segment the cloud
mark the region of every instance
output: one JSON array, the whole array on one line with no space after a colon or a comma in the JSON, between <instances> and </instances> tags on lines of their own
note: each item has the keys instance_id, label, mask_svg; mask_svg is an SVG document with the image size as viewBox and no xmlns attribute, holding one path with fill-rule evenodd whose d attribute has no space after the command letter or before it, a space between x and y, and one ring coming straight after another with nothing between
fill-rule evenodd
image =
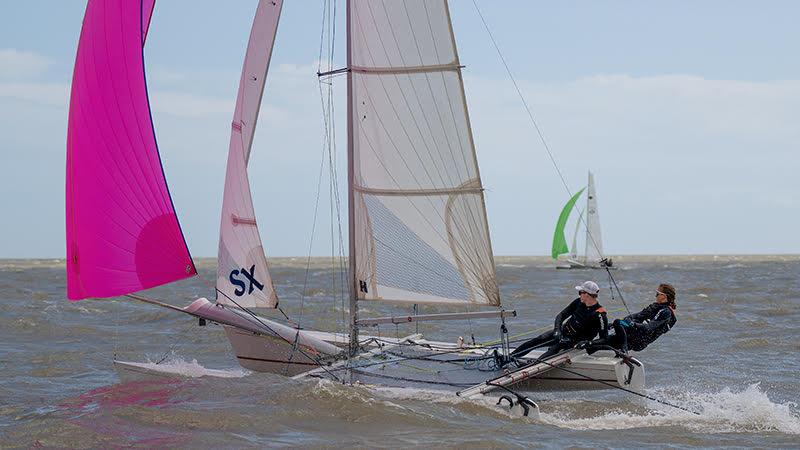
<instances>
[{"instance_id":1,"label":"cloud","mask_svg":"<svg viewBox=\"0 0 800 450\"><path fill-rule=\"evenodd\" d=\"M228 115L232 116L235 103L233 99L224 99L182 92L154 90L150 95L151 108L157 112L183 117L202 117L218 115Z\"/></svg>"},{"instance_id":2,"label":"cloud","mask_svg":"<svg viewBox=\"0 0 800 450\"><path fill-rule=\"evenodd\" d=\"M43 74L52 63L48 58L33 52L16 50L17 49L0 49L0 80L21 80L39 76Z\"/></svg>"},{"instance_id":3,"label":"cloud","mask_svg":"<svg viewBox=\"0 0 800 450\"><path fill-rule=\"evenodd\" d=\"M612 156L624 163L623 156L639 163L664 157L702 162L720 158L723 166L733 163L728 156L733 152L745 159L765 155L788 157L800 137L800 132L795 123L794 112L800 109L800 80L762 81L713 80L691 75L668 75L637 77L624 74L601 74L565 82L553 83L519 82L523 93L557 158L566 161L587 158L594 161ZM538 137L532 127L516 93L510 83L481 77L467 77L466 85L476 139L493 142L492 146L512 156L533 152L544 154Z\"/></svg>"},{"instance_id":4,"label":"cloud","mask_svg":"<svg viewBox=\"0 0 800 450\"><path fill-rule=\"evenodd\" d=\"M0 82L0 98L7 98L25 101L47 106L66 107L69 96L69 86L62 83L24 83L12 82L4 83Z\"/></svg>"}]
</instances>

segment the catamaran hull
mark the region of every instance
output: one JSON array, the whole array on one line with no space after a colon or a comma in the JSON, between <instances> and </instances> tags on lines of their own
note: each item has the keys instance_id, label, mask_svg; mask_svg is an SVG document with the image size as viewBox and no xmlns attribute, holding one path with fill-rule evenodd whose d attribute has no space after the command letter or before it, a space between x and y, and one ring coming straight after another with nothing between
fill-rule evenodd
<instances>
[{"instance_id":1,"label":"catamaran hull","mask_svg":"<svg viewBox=\"0 0 800 450\"><path fill-rule=\"evenodd\" d=\"M442 351L430 351L430 356L421 354L422 359L412 357L399 363L392 363L393 349L403 349L403 345L396 342L387 344L385 349L390 356L384 364L380 358L363 356L353 365L365 367L354 369L354 379L365 384L398 387L439 388L456 388L479 383L504 372L479 370L473 367L466 367L462 370L453 370L459 367L452 359L480 359L484 350L466 350L462 352L449 353L446 359L439 361L435 359ZM645 378L643 366L636 366L632 369L620 359L612 356L599 356L583 353L573 358L561 368L553 368L536 377L515 384L515 388L530 392L580 390L602 390L619 386L638 391L644 387ZM283 340L226 327L226 333L242 367L255 372L275 373L293 376L307 372L319 366L305 355L292 351L292 346ZM306 331L312 336L343 348L348 343L346 334ZM438 349L458 350L452 343L448 343L416 339L416 351L428 346ZM532 352L529 361L538 358L542 353ZM369 336L363 336L364 342L368 342Z\"/></svg>"},{"instance_id":2,"label":"catamaran hull","mask_svg":"<svg viewBox=\"0 0 800 450\"><path fill-rule=\"evenodd\" d=\"M601 264L589 264L574 260L570 259L564 264L560 264L556 266L556 269L601 269L606 270L604 269L616 270L616 266L608 266Z\"/></svg>"},{"instance_id":3,"label":"catamaran hull","mask_svg":"<svg viewBox=\"0 0 800 450\"><path fill-rule=\"evenodd\" d=\"M225 332L241 366L251 371L281 374L287 376L293 376L317 368L317 363L309 357L308 350L303 352L293 350L293 346L285 340L276 336L265 334L256 334L231 327L225 326Z\"/></svg>"},{"instance_id":4,"label":"catamaran hull","mask_svg":"<svg viewBox=\"0 0 800 450\"><path fill-rule=\"evenodd\" d=\"M350 337L345 334L296 329L263 317L255 317L244 312L215 304L201 298L183 309L151 300L149 302L223 325L240 366L252 371L295 376L318 370L320 361L333 366L342 364L336 360L347 346ZM458 389L502 375L508 370L487 370L484 349L461 349L452 343L424 340L420 334L409 338L398 339L363 336L361 341L368 351L352 361L353 380L382 386ZM644 385L644 369L642 365L627 365L617 357L591 355L579 352L571 356L566 364L557 368L548 367L535 377L531 377L514 384L516 388L528 391L550 391L606 389L619 386L639 391ZM160 367L151 367L147 364L114 362L127 375L152 371L165 376L181 376ZM542 352L532 352L529 357L532 361L540 356ZM378 349L377 342L381 342L382 348Z\"/></svg>"}]
</instances>

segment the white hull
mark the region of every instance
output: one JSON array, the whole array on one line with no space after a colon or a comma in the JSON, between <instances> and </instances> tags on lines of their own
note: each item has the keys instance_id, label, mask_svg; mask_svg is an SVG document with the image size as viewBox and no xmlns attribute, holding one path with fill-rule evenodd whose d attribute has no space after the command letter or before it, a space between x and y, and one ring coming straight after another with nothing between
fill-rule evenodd
<instances>
[{"instance_id":1,"label":"white hull","mask_svg":"<svg viewBox=\"0 0 800 450\"><path fill-rule=\"evenodd\" d=\"M605 270L607 268L611 270L615 270L617 268L613 266L606 266L602 264L587 264L587 263L572 259L568 259L566 264L560 264L555 267L558 269L583 269L587 270L592 269L601 269Z\"/></svg>"},{"instance_id":2,"label":"white hull","mask_svg":"<svg viewBox=\"0 0 800 450\"><path fill-rule=\"evenodd\" d=\"M113 363L114 368L123 382L139 381L149 379L197 378L202 377L229 378L239 378L243 376L246 371L238 370L229 370L207 369L195 364L181 365L148 363L114 360Z\"/></svg>"}]
</instances>

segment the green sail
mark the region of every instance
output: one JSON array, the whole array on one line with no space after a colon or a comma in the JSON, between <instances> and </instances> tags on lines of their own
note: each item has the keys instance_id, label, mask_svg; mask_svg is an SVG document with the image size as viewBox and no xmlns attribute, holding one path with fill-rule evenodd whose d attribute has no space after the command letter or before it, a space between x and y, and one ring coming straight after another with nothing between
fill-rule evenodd
<instances>
[{"instance_id":1,"label":"green sail","mask_svg":"<svg viewBox=\"0 0 800 450\"><path fill-rule=\"evenodd\" d=\"M569 249L564 234L564 229L569 216L578 198L586 188L583 188L572 196L561 211L557 223L554 234L551 255L553 259L557 259L560 254L568 253Z\"/></svg>"}]
</instances>

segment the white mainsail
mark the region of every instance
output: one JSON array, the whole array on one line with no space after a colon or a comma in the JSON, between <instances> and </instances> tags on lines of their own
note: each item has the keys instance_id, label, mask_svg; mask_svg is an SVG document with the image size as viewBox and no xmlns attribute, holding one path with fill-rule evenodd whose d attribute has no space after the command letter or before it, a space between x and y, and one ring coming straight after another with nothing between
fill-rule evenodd
<instances>
[{"instance_id":1,"label":"white mainsail","mask_svg":"<svg viewBox=\"0 0 800 450\"><path fill-rule=\"evenodd\" d=\"M261 0L258 5L251 32L241 76L231 133L221 218L216 288L218 292L217 301L224 304L245 307L275 307L278 301L268 269L265 254L256 222L247 169L252 143L283 0Z\"/></svg>"},{"instance_id":2,"label":"white mainsail","mask_svg":"<svg viewBox=\"0 0 800 450\"><path fill-rule=\"evenodd\" d=\"M575 226L571 247L570 258L574 260L577 259L577 238L581 223L583 216L584 210L580 210Z\"/></svg>"},{"instance_id":3,"label":"white mainsail","mask_svg":"<svg viewBox=\"0 0 800 450\"><path fill-rule=\"evenodd\" d=\"M586 216L587 223L586 244L586 249L585 254L587 263L596 263L603 259L602 236L599 219L597 197L595 189L593 173L589 172L588 177L588 188Z\"/></svg>"},{"instance_id":4,"label":"white mainsail","mask_svg":"<svg viewBox=\"0 0 800 450\"><path fill-rule=\"evenodd\" d=\"M464 91L460 66L446 0L418 0L394 1L351 0L349 8L349 26L351 86L350 104L352 143L352 201L354 229L351 249L355 270L355 288L358 299L426 303L473 303L495 305L500 303L483 194Z\"/></svg>"}]
</instances>

